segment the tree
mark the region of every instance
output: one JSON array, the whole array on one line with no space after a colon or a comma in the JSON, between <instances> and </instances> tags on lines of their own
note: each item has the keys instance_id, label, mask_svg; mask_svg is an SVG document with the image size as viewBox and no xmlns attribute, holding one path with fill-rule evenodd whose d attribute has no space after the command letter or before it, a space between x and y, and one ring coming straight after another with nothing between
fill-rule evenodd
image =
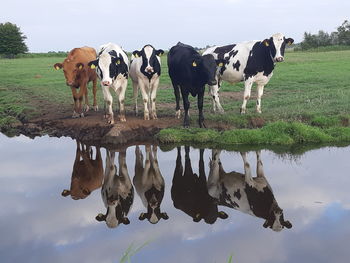
<instances>
[{"instance_id":1,"label":"tree","mask_svg":"<svg viewBox=\"0 0 350 263\"><path fill-rule=\"evenodd\" d=\"M19 27L18 27L14 24L8 22L6 23L1 23L0 26L0 54L2 54L6 56L11 56L26 52L29 50L28 49L24 41L27 37L21 32Z\"/></svg>"},{"instance_id":2,"label":"tree","mask_svg":"<svg viewBox=\"0 0 350 263\"><path fill-rule=\"evenodd\" d=\"M337 28L338 32L338 36L339 44L344 45L350 45L350 22L347 20L345 20L342 24L342 25Z\"/></svg>"}]
</instances>

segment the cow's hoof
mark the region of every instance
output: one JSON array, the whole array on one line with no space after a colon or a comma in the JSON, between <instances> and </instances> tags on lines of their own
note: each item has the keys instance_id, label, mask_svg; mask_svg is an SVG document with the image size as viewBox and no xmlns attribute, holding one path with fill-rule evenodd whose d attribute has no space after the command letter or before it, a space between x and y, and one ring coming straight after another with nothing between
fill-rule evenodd
<instances>
[{"instance_id":1,"label":"cow's hoof","mask_svg":"<svg viewBox=\"0 0 350 263\"><path fill-rule=\"evenodd\" d=\"M84 117L84 113L82 113L84 112L80 113L79 117L83 118Z\"/></svg>"},{"instance_id":2,"label":"cow's hoof","mask_svg":"<svg viewBox=\"0 0 350 263\"><path fill-rule=\"evenodd\" d=\"M85 105L84 110L86 112L88 112L90 109L89 105Z\"/></svg>"},{"instance_id":3,"label":"cow's hoof","mask_svg":"<svg viewBox=\"0 0 350 263\"><path fill-rule=\"evenodd\" d=\"M241 108L240 110L240 114L242 114L242 115L246 113L246 109Z\"/></svg>"},{"instance_id":4,"label":"cow's hoof","mask_svg":"<svg viewBox=\"0 0 350 263\"><path fill-rule=\"evenodd\" d=\"M125 116L119 116L120 121L122 122L126 122L126 120Z\"/></svg>"},{"instance_id":5,"label":"cow's hoof","mask_svg":"<svg viewBox=\"0 0 350 263\"><path fill-rule=\"evenodd\" d=\"M98 111L99 107L98 109L98 105L94 105L96 106L93 106L93 110L96 111Z\"/></svg>"},{"instance_id":6,"label":"cow's hoof","mask_svg":"<svg viewBox=\"0 0 350 263\"><path fill-rule=\"evenodd\" d=\"M113 125L115 123L114 120L115 119L109 119L111 120L107 120L107 124L109 124Z\"/></svg>"},{"instance_id":7,"label":"cow's hoof","mask_svg":"<svg viewBox=\"0 0 350 263\"><path fill-rule=\"evenodd\" d=\"M144 115L144 120L150 120L150 119L149 115Z\"/></svg>"},{"instance_id":8,"label":"cow's hoof","mask_svg":"<svg viewBox=\"0 0 350 263\"><path fill-rule=\"evenodd\" d=\"M79 114L74 111L72 117L73 118L79 118L80 116L80 114Z\"/></svg>"},{"instance_id":9,"label":"cow's hoof","mask_svg":"<svg viewBox=\"0 0 350 263\"><path fill-rule=\"evenodd\" d=\"M206 128L206 126L204 122L203 122L199 124L200 128Z\"/></svg>"},{"instance_id":10,"label":"cow's hoof","mask_svg":"<svg viewBox=\"0 0 350 263\"><path fill-rule=\"evenodd\" d=\"M179 119L181 116L181 110L177 110L175 114L175 118Z\"/></svg>"},{"instance_id":11,"label":"cow's hoof","mask_svg":"<svg viewBox=\"0 0 350 263\"><path fill-rule=\"evenodd\" d=\"M157 119L157 115L155 114L156 113L152 114L152 119L156 120Z\"/></svg>"}]
</instances>

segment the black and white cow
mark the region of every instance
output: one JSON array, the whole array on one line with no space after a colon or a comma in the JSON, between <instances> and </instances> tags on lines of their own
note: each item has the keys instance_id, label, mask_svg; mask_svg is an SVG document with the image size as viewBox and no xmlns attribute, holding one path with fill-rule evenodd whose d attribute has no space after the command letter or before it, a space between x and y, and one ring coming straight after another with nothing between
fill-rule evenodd
<instances>
[{"instance_id":1,"label":"black and white cow","mask_svg":"<svg viewBox=\"0 0 350 263\"><path fill-rule=\"evenodd\" d=\"M179 42L178 44L170 49L168 55L168 65L169 75L171 79L174 90L176 101L176 117L180 118L180 107L179 103L180 97L180 89L182 95L185 113L184 122L184 127L189 127L189 117L188 112L190 104L188 99L189 93L194 97L198 95L197 100L199 115L199 126L204 127L203 104L203 99L205 87L206 84L213 86L217 84L216 77L217 63L221 63L215 60L212 54L209 54L202 56L191 46Z\"/></svg>"},{"instance_id":2,"label":"black and white cow","mask_svg":"<svg viewBox=\"0 0 350 263\"><path fill-rule=\"evenodd\" d=\"M125 114L124 102L125 98L125 93L127 86L129 67L129 61L127 56L120 46L112 43L109 43L101 46L96 60L90 61L88 65L92 68L96 68L96 72L99 78L100 78L105 104L107 104L107 112L105 115L108 124L114 124L114 116L112 108L113 97L112 97L109 89L112 88L116 93L118 97L119 111L119 117L120 121L124 122L126 121Z\"/></svg>"},{"instance_id":3,"label":"black and white cow","mask_svg":"<svg viewBox=\"0 0 350 263\"><path fill-rule=\"evenodd\" d=\"M265 228L269 227L275 231L280 231L285 227L291 229L292 225L289 221L285 221L283 211L279 206L275 198L270 185L264 175L263 166L260 155L260 151L256 151L257 159L257 177L253 178L251 172L250 166L247 160L246 153L241 153L244 165L244 174L232 171L228 173L224 171L220 158L221 151L217 150L212 150L212 159L210 163L210 170L208 180L208 188L209 194L217 200L220 205L226 206L251 215L257 217L265 219L263 226Z\"/></svg>"},{"instance_id":4,"label":"black and white cow","mask_svg":"<svg viewBox=\"0 0 350 263\"><path fill-rule=\"evenodd\" d=\"M127 216L133 203L134 197L134 189L129 176L126 163L126 150L119 152L118 160L119 166L119 175L118 175L116 166L114 163L115 156L115 152L110 151L106 149L106 160L105 175L101 191L102 198L105 206L107 209L106 215L101 213L96 216L96 221L105 221L108 227L113 228L117 227L121 223L126 225L130 223L130 222Z\"/></svg>"},{"instance_id":5,"label":"black and white cow","mask_svg":"<svg viewBox=\"0 0 350 263\"><path fill-rule=\"evenodd\" d=\"M224 46L215 46L207 49L203 54L203 56L211 54L216 59L223 59L224 61L223 65L217 72L217 76L218 84L210 86L210 90L213 100L213 109L222 113L224 111L220 103L218 91L219 91L221 81L223 80L233 84L239 82L244 82L245 90L244 89L243 103L240 110L243 115L246 111L246 105L251 94L251 90L253 83L257 83L257 92L256 111L261 114L261 98L263 94L264 87L269 81L273 74L274 67L276 62L282 62L284 59L284 53L286 44L290 45L295 41L291 38L286 38L282 33L278 33L262 41L255 41L245 42Z\"/></svg>"},{"instance_id":6,"label":"black and white cow","mask_svg":"<svg viewBox=\"0 0 350 263\"><path fill-rule=\"evenodd\" d=\"M138 89L140 89L142 95L144 106L144 120L150 120L149 111L152 119L157 119L156 108L155 101L161 73L161 63L160 56L165 52L160 49L156 50L153 46L149 45L145 45L140 51L137 50L132 53L130 68L130 76L132 80L133 84L133 91L135 106L135 114L138 114L137 100L138 94Z\"/></svg>"},{"instance_id":7,"label":"black and white cow","mask_svg":"<svg viewBox=\"0 0 350 263\"><path fill-rule=\"evenodd\" d=\"M145 213L141 213L139 219L142 220L147 219L150 223L154 224L158 223L160 219L166 220L169 218L166 212L161 212L160 206L164 196L165 184L159 168L157 157L157 146L153 146L152 151L150 145L146 145L145 148L146 153L146 157L145 164L143 164L143 155L138 145L135 149L136 160L135 165L135 175L133 179L133 182L137 192L141 199L143 204L148 211Z\"/></svg>"},{"instance_id":8,"label":"black and white cow","mask_svg":"<svg viewBox=\"0 0 350 263\"><path fill-rule=\"evenodd\" d=\"M177 147L177 153L176 166L173 179L171 191L171 196L173 201L174 207L184 212L193 218L193 222L198 222L202 219L209 224L215 223L218 217L222 219L228 218L228 215L222 211L218 212L218 203L216 199L209 195L208 191L203 158L204 150L200 149L199 168L199 176L193 172L189 154L190 150L188 146L185 146L185 171L183 168L181 157L181 148Z\"/></svg>"}]
</instances>

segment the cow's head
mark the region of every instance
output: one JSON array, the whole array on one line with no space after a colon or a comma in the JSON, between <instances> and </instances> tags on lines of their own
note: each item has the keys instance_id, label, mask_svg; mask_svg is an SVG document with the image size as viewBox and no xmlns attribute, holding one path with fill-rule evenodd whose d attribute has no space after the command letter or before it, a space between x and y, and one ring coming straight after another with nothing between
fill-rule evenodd
<instances>
[{"instance_id":1,"label":"cow's head","mask_svg":"<svg viewBox=\"0 0 350 263\"><path fill-rule=\"evenodd\" d=\"M261 42L268 48L271 57L274 62L280 62L284 61L284 57L285 47L286 45L290 45L295 41L291 38L286 38L283 34L279 33L275 33L272 37Z\"/></svg>"},{"instance_id":2,"label":"cow's head","mask_svg":"<svg viewBox=\"0 0 350 263\"><path fill-rule=\"evenodd\" d=\"M108 227L111 228L116 228L119 224L123 224L127 225L131 223L130 222L128 218L124 215L122 208L119 202L117 202L118 204L113 205L109 205L107 209L107 213L105 215L101 213L96 216L95 219L100 222L105 221Z\"/></svg>"},{"instance_id":3,"label":"cow's head","mask_svg":"<svg viewBox=\"0 0 350 263\"><path fill-rule=\"evenodd\" d=\"M160 56L165 52L161 49L156 50L153 46L149 45L145 45L142 49L141 51L136 50L131 53L137 58L138 57L142 58L142 63L140 71L150 79L155 73L161 74L161 69L160 64L161 64L160 60Z\"/></svg>"},{"instance_id":4,"label":"cow's head","mask_svg":"<svg viewBox=\"0 0 350 263\"><path fill-rule=\"evenodd\" d=\"M104 86L110 86L119 74L122 73L127 72L127 66L122 55L118 54L117 53L117 52L113 50L109 52L102 52L99 57L95 60L88 63L88 66L93 69L96 69L96 72L101 81L101 85Z\"/></svg>"},{"instance_id":5,"label":"cow's head","mask_svg":"<svg viewBox=\"0 0 350 263\"><path fill-rule=\"evenodd\" d=\"M147 218L147 219L150 223L154 224L158 223L160 219L164 219L165 220L169 219L167 213L163 212L161 212L160 207L157 207L153 208L149 205L148 204L148 209L147 213L141 213L139 217L139 220L143 220Z\"/></svg>"},{"instance_id":6,"label":"cow's head","mask_svg":"<svg viewBox=\"0 0 350 263\"><path fill-rule=\"evenodd\" d=\"M198 72L201 76L201 78L206 82L204 83L213 86L217 84L216 76L217 68L218 65L222 65L223 61L214 59L213 55L209 54L202 56L198 54L194 54L190 62L193 69L194 70Z\"/></svg>"},{"instance_id":7,"label":"cow's head","mask_svg":"<svg viewBox=\"0 0 350 263\"><path fill-rule=\"evenodd\" d=\"M83 199L90 195L91 193L91 191L89 189L85 188L82 187L79 182L76 182L76 179L72 179L71 190L69 190L65 189L61 194L62 196L66 197L70 195L73 200L76 200Z\"/></svg>"},{"instance_id":8,"label":"cow's head","mask_svg":"<svg viewBox=\"0 0 350 263\"><path fill-rule=\"evenodd\" d=\"M70 58L66 58L63 63L57 63L53 66L56 70L63 69L63 70L67 85L73 87L79 87L79 77L80 79L82 73L85 72L85 67L83 63L78 63Z\"/></svg>"},{"instance_id":9,"label":"cow's head","mask_svg":"<svg viewBox=\"0 0 350 263\"><path fill-rule=\"evenodd\" d=\"M277 232L281 231L284 227L288 228L288 229L292 228L292 225L289 221L285 221L284 218L283 211L282 209L278 207L278 205L274 202L270 211L269 217L266 220L263 225L264 229L268 227Z\"/></svg>"}]
</instances>

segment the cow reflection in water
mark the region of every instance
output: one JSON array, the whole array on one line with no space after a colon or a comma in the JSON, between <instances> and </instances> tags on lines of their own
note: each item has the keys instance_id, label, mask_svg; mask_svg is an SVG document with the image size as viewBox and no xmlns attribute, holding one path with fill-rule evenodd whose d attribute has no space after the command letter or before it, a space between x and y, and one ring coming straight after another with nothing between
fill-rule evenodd
<instances>
[{"instance_id":1,"label":"cow reflection in water","mask_svg":"<svg viewBox=\"0 0 350 263\"><path fill-rule=\"evenodd\" d=\"M216 199L209 195L207 187L207 183L204 166L203 156L204 150L200 148L199 169L199 176L193 172L189 154L190 150L189 146L185 146L185 171L183 168L181 157L181 148L177 147L177 153L176 166L172 184L171 195L174 205L174 207L181 210L193 218L193 222L198 222L202 219L209 224L214 224L218 217L225 219L229 216L224 212L218 210L218 203Z\"/></svg>"},{"instance_id":2,"label":"cow reflection in water","mask_svg":"<svg viewBox=\"0 0 350 263\"><path fill-rule=\"evenodd\" d=\"M126 225L130 223L129 219L127 217L133 202L134 198L134 191L128 172L126 162L126 150L120 151L118 156L119 170L119 176L117 172L117 167L114 163L115 156L115 152L106 150L106 163L104 180L101 191L102 197L104 204L107 209L106 215L101 213L96 216L96 220L101 221L105 221L108 227L113 228L117 227L118 225L122 223Z\"/></svg>"},{"instance_id":3,"label":"cow reflection in water","mask_svg":"<svg viewBox=\"0 0 350 263\"><path fill-rule=\"evenodd\" d=\"M141 213L139 219L142 220L147 219L150 223L154 224L158 223L161 218L165 220L169 218L165 212L161 212L160 206L163 199L165 186L164 179L161 174L158 163L157 156L157 146L153 146L152 151L150 145L145 145L146 156L145 165L143 165L143 156L139 146L136 146L135 151L136 158L135 167L135 175L133 179L133 182L137 192L141 199L143 204L147 209L147 213Z\"/></svg>"},{"instance_id":4,"label":"cow reflection in water","mask_svg":"<svg viewBox=\"0 0 350 263\"><path fill-rule=\"evenodd\" d=\"M70 190L64 190L61 195L66 197L66 196L70 195L72 199L76 200L83 199L90 195L91 192L98 188L102 186L103 172L103 168L101 156L100 148L96 146L96 155L94 160L93 157L93 150L91 146L85 145L76 140L77 147L76 151L76 155L73 167Z\"/></svg>"},{"instance_id":5,"label":"cow reflection in water","mask_svg":"<svg viewBox=\"0 0 350 263\"><path fill-rule=\"evenodd\" d=\"M247 153L241 153L242 158L243 160L245 173L232 172L226 173L223 168L220 158L221 151L217 150L212 150L212 159L210 162L210 171L208 179L208 184L209 194L214 197L219 201L219 205L223 205L251 215L265 219L263 226L266 228L269 227L275 231L281 231L284 227L291 228L292 224L288 221L284 220L283 210L278 205L275 199L271 188L263 172L263 165L260 156L260 151L256 151L257 161L257 177L253 178L251 173L251 169L247 159Z\"/></svg>"}]
</instances>

